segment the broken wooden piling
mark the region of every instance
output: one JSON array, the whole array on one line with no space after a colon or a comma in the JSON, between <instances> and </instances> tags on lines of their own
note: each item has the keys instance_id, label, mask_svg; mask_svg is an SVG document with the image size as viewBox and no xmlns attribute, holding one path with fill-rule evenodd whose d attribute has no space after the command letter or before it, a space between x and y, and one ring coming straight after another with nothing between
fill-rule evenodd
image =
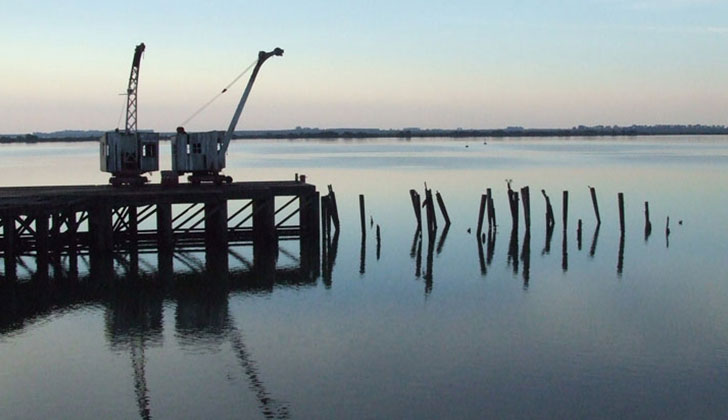
<instances>
[{"instance_id":1,"label":"broken wooden piling","mask_svg":"<svg viewBox=\"0 0 728 420\"><path fill-rule=\"evenodd\" d=\"M624 209L624 196L622 192L619 192L618 195L619 218L620 224L620 229L621 235L624 235L625 231Z\"/></svg>"},{"instance_id":2,"label":"broken wooden piling","mask_svg":"<svg viewBox=\"0 0 728 420\"><path fill-rule=\"evenodd\" d=\"M419 193L414 189L410 189L410 195L417 223L418 229L421 229L422 224L421 207L421 201Z\"/></svg>"},{"instance_id":3,"label":"broken wooden piling","mask_svg":"<svg viewBox=\"0 0 728 420\"><path fill-rule=\"evenodd\" d=\"M439 191L436 191L436 197L438 204L439 207L444 219L446 227L447 225L448 227L451 223L448 213L441 195Z\"/></svg>"},{"instance_id":4,"label":"broken wooden piling","mask_svg":"<svg viewBox=\"0 0 728 420\"><path fill-rule=\"evenodd\" d=\"M360 194L359 197L360 220L361 222L361 232L363 239L366 235L366 230L365 209L365 199L363 194Z\"/></svg>"},{"instance_id":5,"label":"broken wooden piling","mask_svg":"<svg viewBox=\"0 0 728 420\"><path fill-rule=\"evenodd\" d=\"M546 223L547 229L552 229L555 224L553 209L551 205L550 199L546 193L543 189L541 191L546 203Z\"/></svg>"},{"instance_id":6,"label":"broken wooden piling","mask_svg":"<svg viewBox=\"0 0 728 420\"><path fill-rule=\"evenodd\" d=\"M487 194L482 194L479 209L479 213L476 232L476 236L479 238L482 233L482 227L485 214L485 211L488 199Z\"/></svg>"},{"instance_id":7,"label":"broken wooden piling","mask_svg":"<svg viewBox=\"0 0 728 420\"><path fill-rule=\"evenodd\" d=\"M562 229L565 233L567 229L568 219L568 201L569 195L568 191L563 191L562 198Z\"/></svg>"},{"instance_id":8,"label":"broken wooden piling","mask_svg":"<svg viewBox=\"0 0 728 420\"><path fill-rule=\"evenodd\" d=\"M646 200L644 204L645 208L644 212L645 214L645 240L646 242L651 233L652 227L650 220L649 213L649 204Z\"/></svg>"},{"instance_id":9,"label":"broken wooden piling","mask_svg":"<svg viewBox=\"0 0 728 420\"><path fill-rule=\"evenodd\" d=\"M524 214L524 219L526 231L530 231L531 222L530 217L530 192L528 186L523 186L520 191Z\"/></svg>"},{"instance_id":10,"label":"broken wooden piling","mask_svg":"<svg viewBox=\"0 0 728 420\"><path fill-rule=\"evenodd\" d=\"M595 214L597 221L597 225L600 225L601 223L600 215L598 205L596 193L595 188L590 186L590 188L589 186L593 206Z\"/></svg>"}]
</instances>

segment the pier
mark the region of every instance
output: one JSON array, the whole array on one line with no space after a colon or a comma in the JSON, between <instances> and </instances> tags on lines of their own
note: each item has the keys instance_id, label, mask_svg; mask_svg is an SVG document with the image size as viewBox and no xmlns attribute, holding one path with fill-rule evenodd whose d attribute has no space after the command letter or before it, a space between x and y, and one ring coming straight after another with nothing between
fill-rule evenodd
<instances>
[{"instance_id":1,"label":"pier","mask_svg":"<svg viewBox=\"0 0 728 420\"><path fill-rule=\"evenodd\" d=\"M118 250L137 252L143 249L157 249L161 255L186 247L203 247L211 254L232 244L252 245L256 259L270 260L267 256L277 254L279 240L300 240L301 258L306 260L319 259L319 194L314 186L302 180L239 182L221 185L203 184L183 184L168 186L153 184L136 187L114 187L109 185L12 187L0 188L0 215L2 230L0 245L5 267L4 278L14 279L19 256L36 256L37 273L47 272L49 259L63 255L74 256L80 253L95 256L107 256Z\"/></svg>"}]
</instances>

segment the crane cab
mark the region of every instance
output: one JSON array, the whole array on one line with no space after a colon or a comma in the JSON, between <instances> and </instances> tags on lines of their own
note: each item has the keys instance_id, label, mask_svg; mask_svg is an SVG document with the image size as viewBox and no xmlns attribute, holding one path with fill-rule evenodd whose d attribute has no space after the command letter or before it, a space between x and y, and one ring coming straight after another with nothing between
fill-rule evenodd
<instances>
[{"instance_id":1,"label":"crane cab","mask_svg":"<svg viewBox=\"0 0 728 420\"><path fill-rule=\"evenodd\" d=\"M192 183L207 182L213 182L219 184L223 182L231 182L232 178L219 174L226 166L224 145L225 131L216 131L193 133L187 133L180 127L171 142L172 156L172 171L179 175L187 173L192 173L188 178Z\"/></svg>"},{"instance_id":2,"label":"crane cab","mask_svg":"<svg viewBox=\"0 0 728 420\"><path fill-rule=\"evenodd\" d=\"M157 171L159 167L159 134L146 132L129 133L117 131L105 132L100 139L100 169L104 172L111 173L110 183L115 186L126 184L131 185L140 185L149 181L143 174L147 172Z\"/></svg>"}]
</instances>

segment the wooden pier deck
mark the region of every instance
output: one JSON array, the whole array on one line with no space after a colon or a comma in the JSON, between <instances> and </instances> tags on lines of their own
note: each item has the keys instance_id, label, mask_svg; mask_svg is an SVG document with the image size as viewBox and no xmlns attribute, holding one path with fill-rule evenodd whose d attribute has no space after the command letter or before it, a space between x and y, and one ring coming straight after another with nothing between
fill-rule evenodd
<instances>
[{"instance_id":1,"label":"wooden pier deck","mask_svg":"<svg viewBox=\"0 0 728 420\"><path fill-rule=\"evenodd\" d=\"M35 255L41 265L52 255L73 254L83 251L91 254L108 253L119 247L127 249L154 248L164 251L186 246L204 246L209 249L226 247L230 243L251 243L258 254L276 251L278 239L301 239L301 247L319 253L319 194L314 185L292 180L275 181L241 182L220 185L204 184L182 184L170 186L151 184L135 187L103 185L15 187L0 187L0 247L5 263L5 275L11 277L16 257L23 255Z\"/></svg>"}]
</instances>

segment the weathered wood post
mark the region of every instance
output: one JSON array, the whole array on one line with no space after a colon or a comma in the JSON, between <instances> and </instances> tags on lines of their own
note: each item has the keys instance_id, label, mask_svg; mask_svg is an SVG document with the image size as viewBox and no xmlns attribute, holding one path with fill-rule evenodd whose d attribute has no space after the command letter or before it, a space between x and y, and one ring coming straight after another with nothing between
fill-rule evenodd
<instances>
[{"instance_id":1,"label":"weathered wood post","mask_svg":"<svg viewBox=\"0 0 728 420\"><path fill-rule=\"evenodd\" d=\"M520 189L521 194L522 206L523 204L524 218L526 231L530 231L531 222L530 215L530 192L528 186L525 186Z\"/></svg>"},{"instance_id":2,"label":"weathered wood post","mask_svg":"<svg viewBox=\"0 0 728 420\"><path fill-rule=\"evenodd\" d=\"M553 209L551 205L550 199L543 189L541 191L546 203L546 224L547 230L552 229L555 224Z\"/></svg>"},{"instance_id":3,"label":"weathered wood post","mask_svg":"<svg viewBox=\"0 0 728 420\"><path fill-rule=\"evenodd\" d=\"M325 255L327 250L327 242L330 235L331 217L329 213L330 211L329 205L330 203L330 196L321 196L320 200L321 230L323 247L323 251ZM323 256L325 260L326 255Z\"/></svg>"},{"instance_id":4,"label":"weathered wood post","mask_svg":"<svg viewBox=\"0 0 728 420\"><path fill-rule=\"evenodd\" d=\"M333 222L334 228L335 226L336 231L339 231L340 225L340 221L338 213L338 208L335 194L333 190L332 185L328 185L328 189L329 193L328 195L329 199L328 206L328 210L329 216Z\"/></svg>"},{"instance_id":5,"label":"weathered wood post","mask_svg":"<svg viewBox=\"0 0 728 420\"><path fill-rule=\"evenodd\" d=\"M361 232L362 238L366 238L366 229L365 208L365 199L363 194L360 194L359 197L360 223L361 221Z\"/></svg>"},{"instance_id":6,"label":"weathered wood post","mask_svg":"<svg viewBox=\"0 0 728 420\"><path fill-rule=\"evenodd\" d=\"M439 207L445 221L445 225L448 226L452 223L451 222L448 213L441 195L439 191L436 191L436 197L438 204Z\"/></svg>"},{"instance_id":7,"label":"weathered wood post","mask_svg":"<svg viewBox=\"0 0 728 420\"><path fill-rule=\"evenodd\" d=\"M569 195L568 191L563 191L562 204L562 222L563 224L562 229L564 232L567 230L568 218L568 201Z\"/></svg>"},{"instance_id":8,"label":"weathered wood post","mask_svg":"<svg viewBox=\"0 0 728 420\"><path fill-rule=\"evenodd\" d=\"M488 199L488 214L489 230L497 228L496 220L496 216L491 188L487 188L486 192Z\"/></svg>"},{"instance_id":9,"label":"weathered wood post","mask_svg":"<svg viewBox=\"0 0 728 420\"><path fill-rule=\"evenodd\" d=\"M488 199L486 194L482 194L481 197L479 209L479 213L476 232L476 237L480 238L482 231L482 229L485 213L486 204Z\"/></svg>"},{"instance_id":10,"label":"weathered wood post","mask_svg":"<svg viewBox=\"0 0 728 420\"><path fill-rule=\"evenodd\" d=\"M620 229L621 235L624 235L625 231L624 209L624 196L622 192L619 192L618 195L619 218L620 224Z\"/></svg>"},{"instance_id":11,"label":"weathered wood post","mask_svg":"<svg viewBox=\"0 0 728 420\"><path fill-rule=\"evenodd\" d=\"M646 242L650 235L652 230L652 226L650 221L649 212L649 204L646 200L644 204L645 208L644 212L645 214L645 240Z\"/></svg>"},{"instance_id":12,"label":"weathered wood post","mask_svg":"<svg viewBox=\"0 0 728 420\"><path fill-rule=\"evenodd\" d=\"M600 225L601 223L600 215L598 205L596 193L595 188L590 186L590 188L589 186L593 206L595 214L597 221L597 225Z\"/></svg>"},{"instance_id":13,"label":"weathered wood post","mask_svg":"<svg viewBox=\"0 0 728 420\"><path fill-rule=\"evenodd\" d=\"M425 191L426 197L424 203L426 207L427 222L428 228L428 238L436 232L437 228L437 224L435 211L434 206L434 200L432 196L431 189L425 187Z\"/></svg>"},{"instance_id":14,"label":"weathered wood post","mask_svg":"<svg viewBox=\"0 0 728 420\"><path fill-rule=\"evenodd\" d=\"M410 195L415 215L418 229L421 229L422 225L421 206L421 201L420 196L415 189L410 189Z\"/></svg>"},{"instance_id":15,"label":"weathered wood post","mask_svg":"<svg viewBox=\"0 0 728 420\"><path fill-rule=\"evenodd\" d=\"M376 226L376 259L378 260L380 259L381 245L380 225L378 223Z\"/></svg>"}]
</instances>

